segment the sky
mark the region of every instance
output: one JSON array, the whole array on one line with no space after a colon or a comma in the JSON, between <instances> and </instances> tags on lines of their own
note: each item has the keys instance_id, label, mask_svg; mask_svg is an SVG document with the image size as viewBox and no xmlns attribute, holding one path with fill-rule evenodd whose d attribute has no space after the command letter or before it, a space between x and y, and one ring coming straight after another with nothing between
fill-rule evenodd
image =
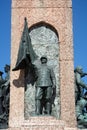
<instances>
[{"instance_id":1,"label":"sky","mask_svg":"<svg viewBox=\"0 0 87 130\"><path fill-rule=\"evenodd\" d=\"M87 0L72 0L73 6L72 5L73 9L72 7L73 15L72 14L73 19L73 36L74 52L74 67L78 66L78 65L82 66L84 71L87 72L87 61L86 57L87 53L87 24L86 26L87 22ZM4 68L5 64L10 64L10 55L11 39L11 0L1 0L0 9L0 71L3 71L4 73ZM87 78L86 79L87 81Z\"/></svg>"},{"instance_id":2,"label":"sky","mask_svg":"<svg viewBox=\"0 0 87 130\"><path fill-rule=\"evenodd\" d=\"M11 0L1 0L0 3L0 71L3 71L4 73L4 68L6 64L10 64L10 51L11 37Z\"/></svg>"}]
</instances>

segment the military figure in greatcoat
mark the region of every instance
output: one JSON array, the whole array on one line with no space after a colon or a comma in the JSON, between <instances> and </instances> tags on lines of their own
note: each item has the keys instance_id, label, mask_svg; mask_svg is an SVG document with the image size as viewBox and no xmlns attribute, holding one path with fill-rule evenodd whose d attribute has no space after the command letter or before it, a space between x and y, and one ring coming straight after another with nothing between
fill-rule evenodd
<instances>
[{"instance_id":1,"label":"military figure in greatcoat","mask_svg":"<svg viewBox=\"0 0 87 130\"><path fill-rule=\"evenodd\" d=\"M51 100L52 96L52 92L53 88L55 88L56 85L55 76L52 68L47 65L47 58L46 56L42 56L40 59L41 63L40 65L35 65L36 69L36 73L37 79L35 84L36 88L35 100L36 102L36 113L37 115L42 114L43 110L44 107L44 113L50 115L51 113L51 109L52 105Z\"/></svg>"}]
</instances>

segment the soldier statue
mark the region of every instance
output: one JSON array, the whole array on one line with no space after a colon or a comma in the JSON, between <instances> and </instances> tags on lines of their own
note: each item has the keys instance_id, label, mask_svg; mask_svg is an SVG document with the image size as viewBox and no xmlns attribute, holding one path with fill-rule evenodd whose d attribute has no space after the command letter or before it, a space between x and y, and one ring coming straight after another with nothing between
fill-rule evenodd
<instances>
[{"instance_id":1,"label":"soldier statue","mask_svg":"<svg viewBox=\"0 0 87 130\"><path fill-rule=\"evenodd\" d=\"M21 69L25 69L25 80L28 80L28 82L34 84L35 83L36 88L35 97L35 101L36 101L35 103L36 107L35 112L37 115L44 114L42 113L50 115L52 110L51 108L52 104L51 102L52 94L52 88L54 88L56 83L55 82L55 78L53 70L47 65L47 58L46 56L42 56L39 61L40 62L38 65L38 57L34 51L32 46L31 41L29 34L27 22L27 19L25 18L24 30L23 31L20 43L20 47L19 48L17 60L15 68L13 68L13 72L14 71ZM28 73L32 73L31 74L28 79ZM29 82L30 78L31 80L30 82ZM35 80L32 80L33 78Z\"/></svg>"},{"instance_id":2,"label":"soldier statue","mask_svg":"<svg viewBox=\"0 0 87 130\"><path fill-rule=\"evenodd\" d=\"M3 72L0 71L0 129L3 129L8 128L8 124L9 112L9 101L10 95L9 97L10 93L10 76L9 78L10 66L9 65L5 65L4 70L6 74L6 76L4 80L2 77Z\"/></svg>"},{"instance_id":3,"label":"soldier statue","mask_svg":"<svg viewBox=\"0 0 87 130\"><path fill-rule=\"evenodd\" d=\"M87 88L87 84L86 84L82 81L82 77L86 76L87 74L87 73L84 73L82 67L81 66L77 66L75 70L74 69L75 75L75 97L76 111L76 116L79 129L80 128L85 128L86 127L87 129L87 124L86 126L87 122L87 111L83 111L87 108L87 91L84 95L83 90L84 88L86 92Z\"/></svg>"},{"instance_id":4,"label":"soldier statue","mask_svg":"<svg viewBox=\"0 0 87 130\"><path fill-rule=\"evenodd\" d=\"M81 99L77 101L76 108L76 115L79 129L80 128L87 128L87 110L85 111L86 106L87 108L87 91L82 98L81 96L80 98Z\"/></svg>"},{"instance_id":5,"label":"soldier statue","mask_svg":"<svg viewBox=\"0 0 87 130\"><path fill-rule=\"evenodd\" d=\"M52 110L51 107L52 107L51 104L52 106L51 102L52 94L52 89L55 88L56 85L55 76L52 68L47 65L47 58L46 56L42 56L40 59L41 63L40 65L36 64L35 65L36 69L35 67L37 79L36 80L35 87L36 85L36 95L35 93L36 108L35 112L37 115L44 114L42 113L43 111L43 107L44 109L44 113L50 115Z\"/></svg>"},{"instance_id":6,"label":"soldier statue","mask_svg":"<svg viewBox=\"0 0 87 130\"><path fill-rule=\"evenodd\" d=\"M87 73L84 73L82 67L81 66L77 66L75 70L74 69L75 75L75 98L76 104L77 102L80 98L82 95L83 90L84 88L87 89L87 84L86 84L82 81L82 77L86 76L87 74Z\"/></svg>"},{"instance_id":7,"label":"soldier statue","mask_svg":"<svg viewBox=\"0 0 87 130\"><path fill-rule=\"evenodd\" d=\"M0 71L0 117L3 113L3 92L2 85L5 81L4 80L2 77L3 72Z\"/></svg>"},{"instance_id":8,"label":"soldier statue","mask_svg":"<svg viewBox=\"0 0 87 130\"><path fill-rule=\"evenodd\" d=\"M5 82L2 86L3 88L4 102L4 106L7 118L8 121L9 111L9 107L10 93L10 66L6 64L4 68L5 74L6 72Z\"/></svg>"}]
</instances>

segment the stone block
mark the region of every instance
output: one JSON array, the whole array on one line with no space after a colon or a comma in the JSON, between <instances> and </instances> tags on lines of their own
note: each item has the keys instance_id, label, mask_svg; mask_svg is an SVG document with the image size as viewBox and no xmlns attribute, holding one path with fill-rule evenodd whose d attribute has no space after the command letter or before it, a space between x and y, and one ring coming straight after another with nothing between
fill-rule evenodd
<instances>
[{"instance_id":1,"label":"stone block","mask_svg":"<svg viewBox=\"0 0 87 130\"><path fill-rule=\"evenodd\" d=\"M71 128L65 127L64 130L78 130L78 128Z\"/></svg>"},{"instance_id":2,"label":"stone block","mask_svg":"<svg viewBox=\"0 0 87 130\"><path fill-rule=\"evenodd\" d=\"M71 4L70 0L64 1L66 0L47 0L49 1L45 0L40 0L42 1L38 0L21 0L23 1L19 0L14 0L12 3L12 7L15 8L26 8L24 7L28 8L26 7L31 8L63 8L68 6L68 8Z\"/></svg>"}]
</instances>

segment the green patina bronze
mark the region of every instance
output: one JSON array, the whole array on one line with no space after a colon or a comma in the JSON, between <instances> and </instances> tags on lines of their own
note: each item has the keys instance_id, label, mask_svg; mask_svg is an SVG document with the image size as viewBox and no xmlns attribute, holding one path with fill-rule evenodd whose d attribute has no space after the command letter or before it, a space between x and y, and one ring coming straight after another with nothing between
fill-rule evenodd
<instances>
[{"instance_id":1,"label":"green patina bronze","mask_svg":"<svg viewBox=\"0 0 87 130\"><path fill-rule=\"evenodd\" d=\"M76 110L76 114L78 126L80 128L87 128L87 91L84 95L83 90L84 88L86 92L87 90L87 84L85 84L82 80L83 77L87 75L87 73L84 73L82 68L83 67L80 66L76 67L76 68L74 72L75 72L75 98Z\"/></svg>"}]
</instances>

